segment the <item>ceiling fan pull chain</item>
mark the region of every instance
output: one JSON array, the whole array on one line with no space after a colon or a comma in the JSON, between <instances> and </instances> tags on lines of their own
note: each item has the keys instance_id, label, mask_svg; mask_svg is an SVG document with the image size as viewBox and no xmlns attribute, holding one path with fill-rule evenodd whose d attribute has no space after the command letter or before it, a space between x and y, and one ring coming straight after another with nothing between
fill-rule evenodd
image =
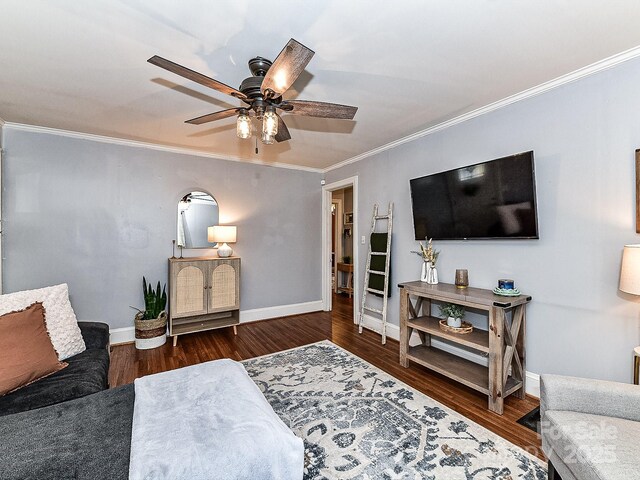
<instances>
[{"instance_id":1,"label":"ceiling fan pull chain","mask_svg":"<svg viewBox=\"0 0 640 480\"><path fill-rule=\"evenodd\" d=\"M259 151L258 152L258 147L257 136L255 136L255 154L257 155Z\"/></svg>"}]
</instances>

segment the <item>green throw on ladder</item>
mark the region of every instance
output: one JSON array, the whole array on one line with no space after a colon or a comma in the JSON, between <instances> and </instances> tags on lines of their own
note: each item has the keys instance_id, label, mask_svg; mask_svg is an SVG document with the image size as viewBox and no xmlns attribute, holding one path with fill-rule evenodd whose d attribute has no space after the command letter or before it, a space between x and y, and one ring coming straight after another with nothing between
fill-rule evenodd
<instances>
[{"instance_id":1,"label":"green throw on ladder","mask_svg":"<svg viewBox=\"0 0 640 480\"><path fill-rule=\"evenodd\" d=\"M374 205L369 242L369 246L366 266L364 287L358 324L360 333L362 334L365 311L380 315L382 324L381 332L382 344L386 344L386 329L387 305L389 289L390 267L390 254L392 230L393 203L389 203L388 214L380 215L378 211L378 204ZM368 293L382 297L382 308L375 308L367 304ZM377 222L383 222L387 222L386 231L382 232L376 231L378 226Z\"/></svg>"}]
</instances>

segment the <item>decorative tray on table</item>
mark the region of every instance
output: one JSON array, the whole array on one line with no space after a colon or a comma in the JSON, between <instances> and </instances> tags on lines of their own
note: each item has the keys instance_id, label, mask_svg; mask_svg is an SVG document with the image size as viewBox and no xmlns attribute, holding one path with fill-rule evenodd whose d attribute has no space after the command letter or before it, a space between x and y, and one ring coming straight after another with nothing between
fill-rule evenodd
<instances>
[{"instance_id":1,"label":"decorative tray on table","mask_svg":"<svg viewBox=\"0 0 640 480\"><path fill-rule=\"evenodd\" d=\"M473 325L467 322L462 322L462 327L452 327L447 324L447 319L440 319L439 323L441 330L451 333L461 334L465 334L469 333L473 331Z\"/></svg>"},{"instance_id":2,"label":"decorative tray on table","mask_svg":"<svg viewBox=\"0 0 640 480\"><path fill-rule=\"evenodd\" d=\"M500 296L506 296L513 297L521 295L521 293L518 288L510 289L503 289L497 287L493 289L493 293Z\"/></svg>"}]
</instances>

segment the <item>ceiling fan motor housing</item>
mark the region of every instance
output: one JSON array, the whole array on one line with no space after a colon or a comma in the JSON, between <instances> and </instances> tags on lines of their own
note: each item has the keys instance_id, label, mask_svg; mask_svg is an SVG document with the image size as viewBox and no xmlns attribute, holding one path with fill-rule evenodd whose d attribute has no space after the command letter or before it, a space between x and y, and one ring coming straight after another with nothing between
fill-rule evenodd
<instances>
[{"instance_id":1,"label":"ceiling fan motor housing","mask_svg":"<svg viewBox=\"0 0 640 480\"><path fill-rule=\"evenodd\" d=\"M257 57L250 59L248 63L249 68L253 76L244 79L239 88L239 89L247 98L252 100L262 98L261 87L264 77L273 63L269 60L257 55Z\"/></svg>"},{"instance_id":2,"label":"ceiling fan motor housing","mask_svg":"<svg viewBox=\"0 0 640 480\"><path fill-rule=\"evenodd\" d=\"M247 78L243 80L239 88L240 92L241 92L249 99L254 100L252 99L262 98L261 88L263 77L259 76L253 76Z\"/></svg>"},{"instance_id":3,"label":"ceiling fan motor housing","mask_svg":"<svg viewBox=\"0 0 640 480\"><path fill-rule=\"evenodd\" d=\"M263 100L267 101L267 103L277 103L281 102L281 96L277 99L273 99L269 102L268 99L264 99L261 90L261 88L264 77L273 63L269 60L259 56L249 60L248 65L253 76L243 80L239 88L239 90L251 101L251 108L253 108L259 116L264 110Z\"/></svg>"},{"instance_id":4,"label":"ceiling fan motor housing","mask_svg":"<svg viewBox=\"0 0 640 480\"><path fill-rule=\"evenodd\" d=\"M257 57L250 59L248 63L249 68L253 76L260 77L264 77L273 63L269 60L262 57L257 56Z\"/></svg>"}]
</instances>

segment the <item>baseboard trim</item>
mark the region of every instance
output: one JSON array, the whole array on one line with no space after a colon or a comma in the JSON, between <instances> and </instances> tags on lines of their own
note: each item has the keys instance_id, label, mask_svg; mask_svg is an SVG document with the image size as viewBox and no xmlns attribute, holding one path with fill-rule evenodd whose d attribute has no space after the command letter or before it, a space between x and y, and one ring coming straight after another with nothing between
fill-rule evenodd
<instances>
[{"instance_id":1,"label":"baseboard trim","mask_svg":"<svg viewBox=\"0 0 640 480\"><path fill-rule=\"evenodd\" d=\"M526 371L526 380L527 384L526 389L526 393L537 398L540 398L540 375L532 372Z\"/></svg>"},{"instance_id":2,"label":"baseboard trim","mask_svg":"<svg viewBox=\"0 0 640 480\"><path fill-rule=\"evenodd\" d=\"M135 327L125 327L123 328L110 329L110 344L115 345L131 343L135 342Z\"/></svg>"},{"instance_id":3,"label":"baseboard trim","mask_svg":"<svg viewBox=\"0 0 640 480\"><path fill-rule=\"evenodd\" d=\"M484 366L488 366L488 356L478 354L437 339L432 338L432 345L437 348L443 350ZM540 375L526 371L526 394L540 398ZM364 315L363 322L364 327L377 333L381 333L382 325L382 321L370 315ZM388 323L386 329L387 337L394 339L399 341L399 326L397 325ZM420 340L418 335L414 333L410 339L410 346L414 346L419 344Z\"/></svg>"},{"instance_id":4,"label":"baseboard trim","mask_svg":"<svg viewBox=\"0 0 640 480\"><path fill-rule=\"evenodd\" d=\"M240 323L244 323L281 317L309 313L323 310L323 304L322 300L318 300L309 302L277 306L260 308L242 311L240 311Z\"/></svg>"},{"instance_id":5,"label":"baseboard trim","mask_svg":"<svg viewBox=\"0 0 640 480\"><path fill-rule=\"evenodd\" d=\"M246 323L293 315L303 314L323 310L323 300L318 300L309 302L260 308L240 311L240 323ZM135 327L129 327L110 329L110 341L111 345L131 343L135 341Z\"/></svg>"},{"instance_id":6,"label":"baseboard trim","mask_svg":"<svg viewBox=\"0 0 640 480\"><path fill-rule=\"evenodd\" d=\"M245 310L240 312L240 323L245 323L313 312L323 310L323 300L309 302ZM486 366L489 358L432 338L432 344L436 347L476 363ZM123 328L110 329L110 341L112 345L131 343L135 341L135 327L125 327ZM540 398L540 378L538 374L527 371L526 376L527 383L526 394ZM364 327L379 334L382 326L382 321L369 315L364 315L363 322ZM387 337L399 341L399 326L394 324L387 324ZM410 345L419 345L419 337L415 333L410 340Z\"/></svg>"}]
</instances>

